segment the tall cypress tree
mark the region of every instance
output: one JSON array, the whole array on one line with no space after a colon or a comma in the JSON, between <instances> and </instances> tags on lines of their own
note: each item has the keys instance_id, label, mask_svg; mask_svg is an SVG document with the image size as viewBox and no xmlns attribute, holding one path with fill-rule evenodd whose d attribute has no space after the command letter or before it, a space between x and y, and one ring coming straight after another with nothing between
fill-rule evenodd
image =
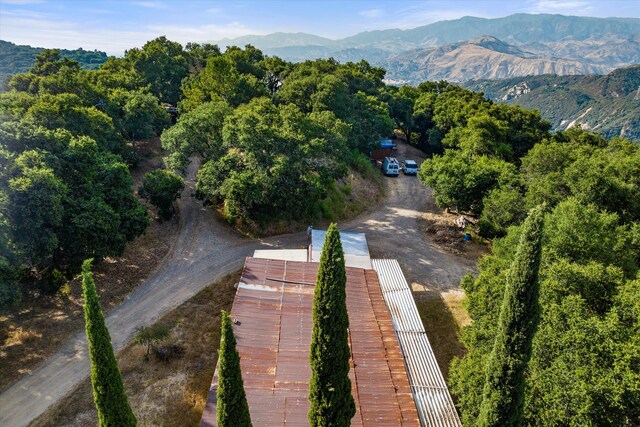
<instances>
[{"instance_id":1,"label":"tall cypress tree","mask_svg":"<svg viewBox=\"0 0 640 427\"><path fill-rule=\"evenodd\" d=\"M221 332L218 367L217 412L217 427L252 427L250 415L243 384L239 355L236 349L236 343L231 320L229 313L222 311Z\"/></svg>"},{"instance_id":2,"label":"tall cypress tree","mask_svg":"<svg viewBox=\"0 0 640 427\"><path fill-rule=\"evenodd\" d=\"M331 224L327 231L321 257L314 294L313 311L313 328L310 349L310 361L312 376L309 387L310 409L308 415L311 426L349 426L355 413L355 403L351 391L351 382L348 376L349 372L350 349L348 343L348 329L349 323L346 304L346 276L344 256L338 228L335 224Z\"/></svg>"},{"instance_id":3,"label":"tall cypress tree","mask_svg":"<svg viewBox=\"0 0 640 427\"><path fill-rule=\"evenodd\" d=\"M87 260L83 263L82 270L83 279L82 283L85 302L84 307L86 336L88 341L91 364L91 380L95 404L98 411L99 423L100 427L127 427L136 425L136 419L128 403L121 376L114 353L109 332L106 326L104 316L101 309L91 270L91 260Z\"/></svg>"},{"instance_id":4,"label":"tall cypress tree","mask_svg":"<svg viewBox=\"0 0 640 427\"><path fill-rule=\"evenodd\" d=\"M532 341L539 319L538 296L539 292L538 273L540 261L544 210L541 206L532 210L524 223L515 258L508 273L494 346L487 367L485 384L478 422L478 426L518 426L521 422L525 385L524 372L531 355Z\"/></svg>"}]
</instances>

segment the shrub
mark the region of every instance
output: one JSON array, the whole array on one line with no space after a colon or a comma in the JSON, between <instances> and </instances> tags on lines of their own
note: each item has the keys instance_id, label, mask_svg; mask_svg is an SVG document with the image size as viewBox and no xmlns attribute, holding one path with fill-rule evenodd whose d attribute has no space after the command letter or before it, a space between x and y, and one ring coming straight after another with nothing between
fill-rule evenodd
<instances>
[{"instance_id":1,"label":"shrub","mask_svg":"<svg viewBox=\"0 0 640 427\"><path fill-rule=\"evenodd\" d=\"M139 192L140 196L148 200L158 209L161 217L167 219L171 217L173 213L173 202L177 200L180 196L185 184L182 178L170 171L160 169L147 173L144 178L143 184Z\"/></svg>"},{"instance_id":2,"label":"shrub","mask_svg":"<svg viewBox=\"0 0 640 427\"><path fill-rule=\"evenodd\" d=\"M12 306L18 304L21 300L22 295L20 289L19 284L13 282L7 281L0 281L0 308Z\"/></svg>"},{"instance_id":3,"label":"shrub","mask_svg":"<svg viewBox=\"0 0 640 427\"><path fill-rule=\"evenodd\" d=\"M156 344L166 339L170 336L170 330L167 326L161 325L154 325L149 327L143 326L136 328L136 333L134 340L135 344L146 346L146 351L144 356L144 360L148 360L150 351L152 350L156 351Z\"/></svg>"}]
</instances>

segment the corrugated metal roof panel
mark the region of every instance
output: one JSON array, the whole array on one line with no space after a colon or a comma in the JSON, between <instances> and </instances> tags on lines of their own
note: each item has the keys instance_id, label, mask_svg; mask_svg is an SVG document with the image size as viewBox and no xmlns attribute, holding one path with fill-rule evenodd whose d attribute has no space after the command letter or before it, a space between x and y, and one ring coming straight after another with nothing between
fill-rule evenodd
<instances>
[{"instance_id":1,"label":"corrugated metal roof panel","mask_svg":"<svg viewBox=\"0 0 640 427\"><path fill-rule=\"evenodd\" d=\"M378 274L383 296L393 320L393 324L401 347L413 394L422 425L430 427L460 427L461 423L425 331L411 291L397 260L388 260L374 259L371 264Z\"/></svg>"},{"instance_id":2,"label":"corrugated metal roof panel","mask_svg":"<svg viewBox=\"0 0 640 427\"><path fill-rule=\"evenodd\" d=\"M312 300L318 264L247 258L231 313L238 322L234 328L248 403L254 425L308 425L308 382L311 376L308 358L312 326ZM351 368L350 373L356 405L356 414L351 422L351 426L418 426L420 422L399 344L374 270L347 267L347 303L350 325ZM215 392L217 385L216 372L200 426L215 426Z\"/></svg>"}]
</instances>

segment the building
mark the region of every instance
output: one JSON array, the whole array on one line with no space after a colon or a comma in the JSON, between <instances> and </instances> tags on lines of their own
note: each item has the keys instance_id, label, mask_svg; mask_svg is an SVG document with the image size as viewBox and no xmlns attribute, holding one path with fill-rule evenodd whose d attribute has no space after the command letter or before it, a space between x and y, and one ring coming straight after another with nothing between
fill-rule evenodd
<instances>
[{"instance_id":1,"label":"building","mask_svg":"<svg viewBox=\"0 0 640 427\"><path fill-rule=\"evenodd\" d=\"M396 260L370 260L365 234L360 233L341 233L347 273L347 305L350 322L349 335L352 357L350 374L356 406L356 414L352 420L352 426L460 426L460 421L430 346L409 287ZM254 257L246 259L231 312L243 374L243 378L253 424L257 426L308 425L308 383L311 376L308 353L312 327L312 302L320 252L324 239L324 231L314 230L309 250L256 251ZM201 426L216 426L217 371L213 378Z\"/></svg>"}]
</instances>

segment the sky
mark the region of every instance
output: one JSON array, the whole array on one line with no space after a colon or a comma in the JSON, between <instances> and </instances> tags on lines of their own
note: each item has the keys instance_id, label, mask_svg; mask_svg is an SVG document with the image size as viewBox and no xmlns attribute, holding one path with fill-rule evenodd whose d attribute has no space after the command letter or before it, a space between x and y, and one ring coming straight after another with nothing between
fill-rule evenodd
<instances>
[{"instance_id":1,"label":"sky","mask_svg":"<svg viewBox=\"0 0 640 427\"><path fill-rule=\"evenodd\" d=\"M441 1L397 0L393 1L339 0L315 1L311 0L285 1L253 0L201 0L191 1L169 0L0 0L0 39L34 47L100 50L119 57L127 48L140 47L147 41L162 35L179 43L214 41L246 35L261 35L276 32L304 32L337 39L364 31L393 28L409 29L443 20L449 20L467 16L491 18L507 16L516 13L553 13L567 15L602 17L629 17L640 18L640 0L504 0L482 1L455 0Z\"/></svg>"}]
</instances>

